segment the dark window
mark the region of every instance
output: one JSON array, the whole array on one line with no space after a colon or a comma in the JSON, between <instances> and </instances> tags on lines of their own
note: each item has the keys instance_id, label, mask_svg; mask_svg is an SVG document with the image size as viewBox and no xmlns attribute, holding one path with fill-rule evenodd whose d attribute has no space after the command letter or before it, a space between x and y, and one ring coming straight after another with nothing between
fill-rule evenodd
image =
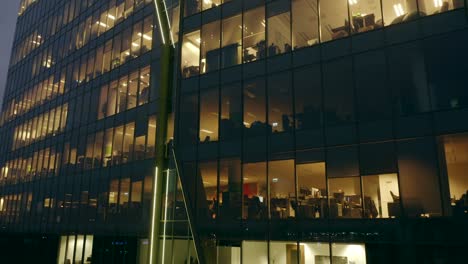
<instances>
[{"instance_id":1,"label":"dark window","mask_svg":"<svg viewBox=\"0 0 468 264\"><path fill-rule=\"evenodd\" d=\"M429 86L431 90L432 105L434 109L444 109L464 107L468 105L468 92L466 88L468 86L468 82L464 75L468 70L468 53L464 50L468 43L468 37L465 31L457 34L453 34L448 37L432 38L425 41L424 46L427 65Z\"/></svg>"},{"instance_id":2,"label":"dark window","mask_svg":"<svg viewBox=\"0 0 468 264\"><path fill-rule=\"evenodd\" d=\"M402 204L405 212L409 217L416 217L441 216L441 199L439 181L437 170L437 162L434 143L431 138L422 138L420 139L404 141L398 143L398 163L400 183L400 188Z\"/></svg>"},{"instance_id":3,"label":"dark window","mask_svg":"<svg viewBox=\"0 0 468 264\"><path fill-rule=\"evenodd\" d=\"M394 99L393 99L396 112L403 115L429 111L430 107L429 102L429 97L426 80L427 76L425 68L425 62L421 47L416 43L394 47L388 50L389 80L388 79L389 86L392 91Z\"/></svg>"},{"instance_id":4,"label":"dark window","mask_svg":"<svg viewBox=\"0 0 468 264\"><path fill-rule=\"evenodd\" d=\"M392 109L391 108L390 93L387 88L386 83L386 66L384 52L369 52L355 57L355 80L357 93L358 113L359 119L363 121L369 121L387 119L391 118Z\"/></svg>"},{"instance_id":5,"label":"dark window","mask_svg":"<svg viewBox=\"0 0 468 264\"><path fill-rule=\"evenodd\" d=\"M199 138L200 142L218 141L218 137L219 99L219 93L218 88L209 88L211 89L200 90L200 117L199 134Z\"/></svg>"},{"instance_id":6,"label":"dark window","mask_svg":"<svg viewBox=\"0 0 468 264\"><path fill-rule=\"evenodd\" d=\"M351 59L347 58L326 63L323 66L325 107L325 121L327 125L335 125L350 122L354 120L354 97L352 75L352 66Z\"/></svg>"},{"instance_id":7,"label":"dark window","mask_svg":"<svg viewBox=\"0 0 468 264\"><path fill-rule=\"evenodd\" d=\"M196 93L191 93L187 94L181 94L181 102L179 124L179 133L180 143L184 145L197 143L198 135L198 96Z\"/></svg>"},{"instance_id":8,"label":"dark window","mask_svg":"<svg viewBox=\"0 0 468 264\"><path fill-rule=\"evenodd\" d=\"M305 130L315 128L319 128L323 125L322 118L322 98L321 79L320 68L317 66L314 67L296 70L294 73L294 88L295 96L294 94L295 104L295 124L297 130Z\"/></svg>"}]
</instances>

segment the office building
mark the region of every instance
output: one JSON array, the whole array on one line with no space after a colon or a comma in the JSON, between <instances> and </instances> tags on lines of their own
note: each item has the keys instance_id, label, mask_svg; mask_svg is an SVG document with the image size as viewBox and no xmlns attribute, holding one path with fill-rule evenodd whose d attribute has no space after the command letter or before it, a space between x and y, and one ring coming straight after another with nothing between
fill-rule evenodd
<instances>
[{"instance_id":1,"label":"office building","mask_svg":"<svg viewBox=\"0 0 468 264\"><path fill-rule=\"evenodd\" d=\"M464 0L193 0L179 1L116 0L22 0L2 111L0 158L0 218L3 254L9 261L60 263L183 263L279 264L466 263L468 246L468 125L468 78L468 12ZM158 167L157 160L163 156L168 166ZM168 103L169 114L161 111ZM19 256L18 251L31 253Z\"/></svg>"}]
</instances>

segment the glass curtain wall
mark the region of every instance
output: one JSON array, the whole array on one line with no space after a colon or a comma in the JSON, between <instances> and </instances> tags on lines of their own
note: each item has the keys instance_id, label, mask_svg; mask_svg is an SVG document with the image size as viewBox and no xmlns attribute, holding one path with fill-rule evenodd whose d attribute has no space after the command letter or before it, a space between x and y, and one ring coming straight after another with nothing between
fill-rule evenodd
<instances>
[{"instance_id":1,"label":"glass curtain wall","mask_svg":"<svg viewBox=\"0 0 468 264\"><path fill-rule=\"evenodd\" d=\"M321 42L326 42L339 39L368 31L377 30L387 26L413 20L427 15L441 13L450 10L464 7L463 0L446 1L442 0L347 0L328 1L306 0L277 0L266 4L266 7L262 6L251 9L247 7L241 14L205 24L200 27L201 35L199 30L185 33L182 48L182 74L185 78L238 64L252 62L266 57L291 52L292 50L314 45ZM187 4L188 8L193 5L200 9L201 5L220 4L208 1L189 0Z\"/></svg>"}]
</instances>

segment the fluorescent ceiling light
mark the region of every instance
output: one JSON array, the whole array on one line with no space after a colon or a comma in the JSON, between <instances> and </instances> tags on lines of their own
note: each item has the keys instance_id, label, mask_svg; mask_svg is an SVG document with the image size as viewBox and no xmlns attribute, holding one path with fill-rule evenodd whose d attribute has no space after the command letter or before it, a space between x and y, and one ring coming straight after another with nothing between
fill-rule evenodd
<instances>
[{"instance_id":1,"label":"fluorescent ceiling light","mask_svg":"<svg viewBox=\"0 0 468 264\"><path fill-rule=\"evenodd\" d=\"M397 16L400 16L406 13L404 11L403 8L403 7L401 3L399 3L394 5L393 6L394 10Z\"/></svg>"},{"instance_id":2,"label":"fluorescent ceiling light","mask_svg":"<svg viewBox=\"0 0 468 264\"><path fill-rule=\"evenodd\" d=\"M199 47L195 46L194 44L190 42L186 42L185 44L187 48L191 50L193 53L198 54L199 52Z\"/></svg>"},{"instance_id":3,"label":"fluorescent ceiling light","mask_svg":"<svg viewBox=\"0 0 468 264\"><path fill-rule=\"evenodd\" d=\"M108 25L100 21L96 22L97 24L103 27L107 28L108 26Z\"/></svg>"},{"instance_id":4,"label":"fluorescent ceiling light","mask_svg":"<svg viewBox=\"0 0 468 264\"><path fill-rule=\"evenodd\" d=\"M200 132L204 132L209 134L213 134L213 132L209 130L204 129L200 129Z\"/></svg>"},{"instance_id":5,"label":"fluorescent ceiling light","mask_svg":"<svg viewBox=\"0 0 468 264\"><path fill-rule=\"evenodd\" d=\"M142 37L147 40L151 40L153 39L149 36L145 34L139 33L138 32L138 36L144 36Z\"/></svg>"},{"instance_id":6,"label":"fluorescent ceiling light","mask_svg":"<svg viewBox=\"0 0 468 264\"><path fill-rule=\"evenodd\" d=\"M434 7L442 7L443 3L442 0L434 0Z\"/></svg>"}]
</instances>

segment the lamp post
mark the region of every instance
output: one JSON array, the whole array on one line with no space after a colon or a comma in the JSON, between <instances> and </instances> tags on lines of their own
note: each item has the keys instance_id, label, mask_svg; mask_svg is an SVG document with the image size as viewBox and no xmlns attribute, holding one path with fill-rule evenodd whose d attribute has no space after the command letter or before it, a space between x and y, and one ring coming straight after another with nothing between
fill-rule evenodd
<instances>
[{"instance_id":1,"label":"lamp post","mask_svg":"<svg viewBox=\"0 0 468 264\"><path fill-rule=\"evenodd\" d=\"M163 178L164 172L168 170L168 162L166 154L167 130L170 107L172 84L171 82L173 74L173 59L174 45L170 28L169 20L166 7L164 0L154 0L154 4L157 18L157 25L162 42L160 63L161 67L157 122L156 135L156 155L152 198L150 226L148 264L158 263L162 263L162 259L158 252L160 245L160 241L159 236L162 210L163 190Z\"/></svg>"}]
</instances>

